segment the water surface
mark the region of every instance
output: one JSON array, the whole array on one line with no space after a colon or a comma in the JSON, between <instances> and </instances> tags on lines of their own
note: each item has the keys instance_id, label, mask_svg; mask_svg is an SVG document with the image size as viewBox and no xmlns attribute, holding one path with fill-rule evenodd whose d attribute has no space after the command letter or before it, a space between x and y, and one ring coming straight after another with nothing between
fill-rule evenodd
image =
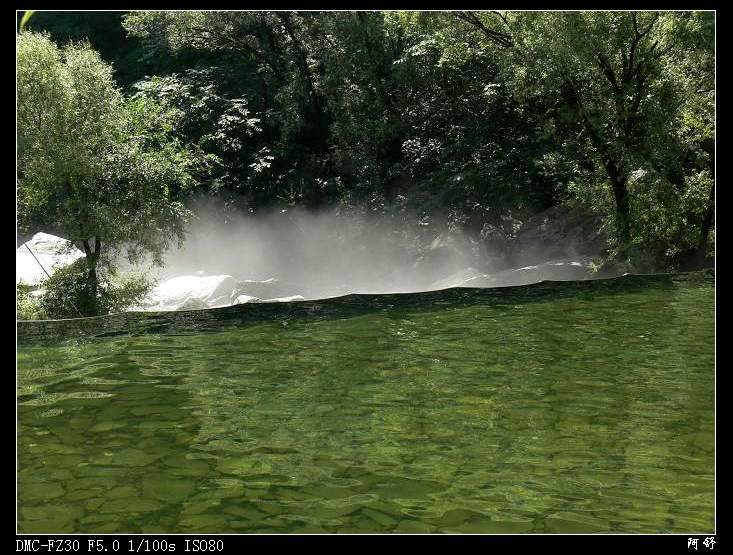
<instances>
[{"instance_id":1,"label":"water surface","mask_svg":"<svg viewBox=\"0 0 733 555\"><path fill-rule=\"evenodd\" d=\"M72 322L18 323L18 527L20 532L279 532L477 532L481 533L648 532L712 533L714 528L714 286L711 274L686 276L641 276L594 282L545 284L499 290L462 289L406 295L369 295L275 306L248 305L193 313L125 315Z\"/></svg>"}]
</instances>

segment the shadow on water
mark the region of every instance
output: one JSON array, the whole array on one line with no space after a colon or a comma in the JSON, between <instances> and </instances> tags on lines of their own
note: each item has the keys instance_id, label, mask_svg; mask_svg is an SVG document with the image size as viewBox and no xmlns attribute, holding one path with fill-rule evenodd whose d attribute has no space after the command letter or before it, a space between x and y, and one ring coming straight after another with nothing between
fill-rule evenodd
<instances>
[{"instance_id":1,"label":"shadow on water","mask_svg":"<svg viewBox=\"0 0 733 555\"><path fill-rule=\"evenodd\" d=\"M129 335L134 336L159 333L199 333L278 320L285 325L292 321L344 318L393 310L431 310L441 307L450 308L486 304L498 308L511 305L572 297L581 299L629 292L646 288L671 288L677 285L705 281L714 282L714 270L672 274L630 275L606 279L575 281L546 281L529 285L493 288L458 288L416 293L375 294L355 294L319 300L238 305L214 309L155 313L131 312L98 317L61 320L17 321L17 344L51 344L71 340L83 341Z\"/></svg>"}]
</instances>

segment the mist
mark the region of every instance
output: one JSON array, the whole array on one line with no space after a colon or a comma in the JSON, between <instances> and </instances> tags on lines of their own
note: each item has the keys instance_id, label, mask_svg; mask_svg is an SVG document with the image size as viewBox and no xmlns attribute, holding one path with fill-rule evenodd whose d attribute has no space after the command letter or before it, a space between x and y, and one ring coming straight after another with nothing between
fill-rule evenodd
<instances>
[{"instance_id":1,"label":"mist","mask_svg":"<svg viewBox=\"0 0 733 555\"><path fill-rule=\"evenodd\" d=\"M255 214L227 209L220 200L197 201L192 207L196 217L188 227L185 242L180 248L171 248L164 257L164 266L156 270L159 281L182 275L210 275L227 274L241 280L278 280L280 294L302 296L309 299L330 297L351 293L381 293L421 291L442 288L439 282L459 274L492 272L492 256L481 243L458 230L451 230L440 220L425 221L412 214L389 216L375 215L363 209L338 209L311 211L301 208L273 210Z\"/></svg>"}]
</instances>

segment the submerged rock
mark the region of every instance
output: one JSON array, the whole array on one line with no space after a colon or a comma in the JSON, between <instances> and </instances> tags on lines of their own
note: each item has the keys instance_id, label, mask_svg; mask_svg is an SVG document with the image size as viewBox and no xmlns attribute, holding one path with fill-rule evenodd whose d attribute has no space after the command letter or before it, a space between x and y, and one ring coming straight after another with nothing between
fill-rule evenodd
<instances>
[{"instance_id":1,"label":"submerged rock","mask_svg":"<svg viewBox=\"0 0 733 555\"><path fill-rule=\"evenodd\" d=\"M63 238L41 232L36 234L28 241L22 244L16 251L16 282L34 286L39 284L47 278L46 274L39 264L39 262L51 276L57 270L70 264L80 258L84 257L84 253L71 242ZM32 251L33 255L29 251L27 247ZM38 261L33 258L34 254Z\"/></svg>"}]
</instances>

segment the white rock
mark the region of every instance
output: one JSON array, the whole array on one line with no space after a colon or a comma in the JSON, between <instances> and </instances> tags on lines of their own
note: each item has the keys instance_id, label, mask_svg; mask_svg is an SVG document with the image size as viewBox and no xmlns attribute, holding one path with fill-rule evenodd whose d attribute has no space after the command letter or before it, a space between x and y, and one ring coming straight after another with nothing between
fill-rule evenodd
<instances>
[{"instance_id":1,"label":"white rock","mask_svg":"<svg viewBox=\"0 0 733 555\"><path fill-rule=\"evenodd\" d=\"M158 311L166 311L216 308L240 304L263 302L261 298L272 297L277 280L271 279L263 281L245 280L239 280L230 275L201 275L198 271L196 275L177 276L164 281L157 285L147 300L135 310ZM273 298L269 301L278 301L305 300L301 295L292 297Z\"/></svg>"},{"instance_id":2,"label":"white rock","mask_svg":"<svg viewBox=\"0 0 733 555\"><path fill-rule=\"evenodd\" d=\"M231 276L227 275L202 276L196 275L185 275L175 277L159 283L154 289L146 305L146 309L159 310L180 310L184 307L210 308L229 305L232 293L237 287L237 280Z\"/></svg>"},{"instance_id":3,"label":"white rock","mask_svg":"<svg viewBox=\"0 0 733 555\"><path fill-rule=\"evenodd\" d=\"M554 260L535 265L512 270L508 270L490 275L491 286L501 286L524 285L547 280L556 281L583 280L591 278L591 271L590 260L580 259L582 260Z\"/></svg>"},{"instance_id":4,"label":"white rock","mask_svg":"<svg viewBox=\"0 0 733 555\"><path fill-rule=\"evenodd\" d=\"M298 295L293 295L295 296L279 297L280 298L265 299L261 302L286 302L299 301L303 301L306 299L302 296Z\"/></svg>"},{"instance_id":5,"label":"white rock","mask_svg":"<svg viewBox=\"0 0 733 555\"><path fill-rule=\"evenodd\" d=\"M474 270L470 268L462 272L457 273L450 277L432 284L431 288L466 287L499 287L531 284L546 280L560 281L589 279L591 275L590 259L566 260L553 260L535 265L526 266L519 268L505 270L491 274L479 274Z\"/></svg>"},{"instance_id":6,"label":"white rock","mask_svg":"<svg viewBox=\"0 0 733 555\"><path fill-rule=\"evenodd\" d=\"M486 275L473 268L468 267L447 277L436 281L431 284L428 289L431 290L440 290L460 286L462 286L466 281L480 277L484 277Z\"/></svg>"},{"instance_id":7,"label":"white rock","mask_svg":"<svg viewBox=\"0 0 733 555\"><path fill-rule=\"evenodd\" d=\"M258 303L262 300L256 297L245 295L244 294L238 296L233 300L231 304L234 305L253 303Z\"/></svg>"},{"instance_id":8,"label":"white rock","mask_svg":"<svg viewBox=\"0 0 733 555\"><path fill-rule=\"evenodd\" d=\"M209 308L205 302L200 299L192 297L189 297L181 302L166 309L159 309L162 310L196 310L205 309Z\"/></svg>"},{"instance_id":9,"label":"white rock","mask_svg":"<svg viewBox=\"0 0 733 555\"><path fill-rule=\"evenodd\" d=\"M239 281L237 287L232 294L232 298L242 295L254 297L262 299L277 295L275 288L278 282L273 278L264 281L246 280Z\"/></svg>"},{"instance_id":10,"label":"white rock","mask_svg":"<svg viewBox=\"0 0 733 555\"><path fill-rule=\"evenodd\" d=\"M40 266L39 262L51 276L58 269L68 265L80 258L84 257L84 253L67 240L56 236L44 233L37 233L28 241L19 247L16 252L16 283L22 282L28 285L37 285L48 277ZM27 247L30 247L38 262L32 256Z\"/></svg>"}]
</instances>

